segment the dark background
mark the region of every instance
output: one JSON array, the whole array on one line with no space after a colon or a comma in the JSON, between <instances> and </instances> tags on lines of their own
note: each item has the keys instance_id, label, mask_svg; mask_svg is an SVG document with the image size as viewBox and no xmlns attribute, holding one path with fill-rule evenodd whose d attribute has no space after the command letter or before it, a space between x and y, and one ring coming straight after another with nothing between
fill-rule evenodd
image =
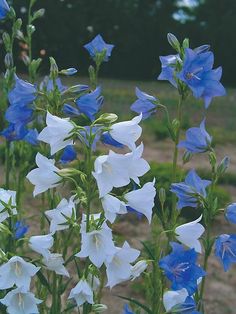
<instances>
[{"instance_id":1,"label":"dark background","mask_svg":"<svg viewBox=\"0 0 236 314\"><path fill-rule=\"evenodd\" d=\"M180 1L168 0L39 0L35 8L42 7L46 9L45 17L36 22L37 29L34 35L34 57L39 57L42 49L46 50L42 71L47 72L47 57L54 55L61 69L71 66L78 68L81 74L85 74L90 61L87 53L82 46L99 33L103 36L106 42L116 45L109 63L102 67L102 75L108 77L130 79L155 79L160 71L160 63L158 59L159 55L165 55L173 52L166 39L166 34L172 31L181 41L186 37L190 37L190 44L192 48L209 42L215 54L215 66L223 65L223 81L228 85L236 85L235 73L236 69L236 0L207 0L203 1L189 0L190 3L198 4L194 6L181 6ZM19 16L25 21L27 14L24 10L28 5L28 1L19 0L13 2ZM19 59L18 68L23 72L25 68Z\"/></svg>"}]
</instances>

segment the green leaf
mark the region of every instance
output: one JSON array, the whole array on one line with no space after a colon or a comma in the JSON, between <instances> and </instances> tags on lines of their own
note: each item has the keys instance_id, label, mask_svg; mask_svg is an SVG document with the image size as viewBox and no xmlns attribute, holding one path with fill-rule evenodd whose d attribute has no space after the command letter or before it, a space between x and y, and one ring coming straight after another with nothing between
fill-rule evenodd
<instances>
[{"instance_id":1,"label":"green leaf","mask_svg":"<svg viewBox=\"0 0 236 314\"><path fill-rule=\"evenodd\" d=\"M50 293L52 293L51 288L46 278L40 270L39 272L38 270L37 275L39 279L42 284L43 285L47 288Z\"/></svg>"},{"instance_id":2,"label":"green leaf","mask_svg":"<svg viewBox=\"0 0 236 314\"><path fill-rule=\"evenodd\" d=\"M145 242L141 241L141 242L145 249L150 259L155 260L155 256L153 254L151 250Z\"/></svg>"},{"instance_id":3,"label":"green leaf","mask_svg":"<svg viewBox=\"0 0 236 314\"><path fill-rule=\"evenodd\" d=\"M124 297L119 295L115 295L120 298L128 301L136 305L137 305L145 311L146 313L151 314L152 314L152 311L146 306L135 299Z\"/></svg>"}]
</instances>

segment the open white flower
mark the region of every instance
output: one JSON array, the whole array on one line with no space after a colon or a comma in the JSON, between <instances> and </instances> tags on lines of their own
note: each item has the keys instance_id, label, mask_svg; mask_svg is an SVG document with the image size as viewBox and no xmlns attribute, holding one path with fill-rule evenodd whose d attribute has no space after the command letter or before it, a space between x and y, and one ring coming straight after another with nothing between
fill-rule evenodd
<instances>
[{"instance_id":1,"label":"open white flower","mask_svg":"<svg viewBox=\"0 0 236 314\"><path fill-rule=\"evenodd\" d=\"M35 186L33 194L35 196L41 193L46 191L51 188L53 188L59 185L59 180L60 182L61 178L56 172L57 172L61 171L55 166L55 160L51 159L49 159L39 153L37 153L36 158L36 163L38 167L38 168L34 169L28 173L27 178L31 183Z\"/></svg>"},{"instance_id":2,"label":"open white flower","mask_svg":"<svg viewBox=\"0 0 236 314\"><path fill-rule=\"evenodd\" d=\"M55 209L49 210L45 212L46 216L49 218L50 222L50 231L51 233L55 233L57 231L64 230L69 228L66 217L71 218L74 212L75 215L75 204L73 201L73 197L71 197L68 202L66 199L62 199L61 201Z\"/></svg>"},{"instance_id":3,"label":"open white flower","mask_svg":"<svg viewBox=\"0 0 236 314\"><path fill-rule=\"evenodd\" d=\"M15 285L18 287L23 287L27 290L28 290L30 286L31 278L32 277L39 271L40 267L36 267L36 266L28 262L24 261L24 259L18 256L14 256L6 263L0 266L0 288L1 290L10 288L14 286Z\"/></svg>"},{"instance_id":4,"label":"open white flower","mask_svg":"<svg viewBox=\"0 0 236 314\"><path fill-rule=\"evenodd\" d=\"M135 181L139 185L139 177L144 175L150 168L148 164L141 156L143 152L143 143L131 152L124 155L116 153L112 151L109 152L109 155L99 156L95 161L95 170L93 173L93 175L96 179L99 191L100 197L103 197L111 191L114 187L118 188L129 184L131 179Z\"/></svg>"},{"instance_id":5,"label":"open white flower","mask_svg":"<svg viewBox=\"0 0 236 314\"><path fill-rule=\"evenodd\" d=\"M201 244L199 240L199 239L203 233L204 233L205 229L199 222L202 218L202 214L199 218L194 221L184 224L179 226L175 229L176 237L180 242L187 246L191 248L194 248L196 252L201 253L202 251Z\"/></svg>"},{"instance_id":6,"label":"open white flower","mask_svg":"<svg viewBox=\"0 0 236 314\"><path fill-rule=\"evenodd\" d=\"M86 232L81 226L82 243L81 247L81 251L74 256L76 256L81 258L88 257L95 266L100 267L104 262L109 254L111 254L115 251L115 247L112 238L112 234L111 229L107 226L108 225L104 222L102 226L97 230Z\"/></svg>"},{"instance_id":7,"label":"open white flower","mask_svg":"<svg viewBox=\"0 0 236 314\"><path fill-rule=\"evenodd\" d=\"M0 223L4 221L8 218L9 218L9 213L5 208L4 203L9 204L9 201L11 205L10 208L10 214L12 215L16 215L17 213L17 211L15 207L16 205L16 193L15 191L7 190L1 188L0 191Z\"/></svg>"},{"instance_id":8,"label":"open white flower","mask_svg":"<svg viewBox=\"0 0 236 314\"><path fill-rule=\"evenodd\" d=\"M132 266L130 263L134 262L138 257L140 255L140 251L139 251L135 249L131 248L127 242L125 242L122 248L115 247L116 250L115 253L108 256L105 262L108 281L107 285L111 288L117 284L126 280L128 280L131 278L132 270Z\"/></svg>"},{"instance_id":9,"label":"open white flower","mask_svg":"<svg viewBox=\"0 0 236 314\"><path fill-rule=\"evenodd\" d=\"M48 269L52 271L55 271L56 274L68 277L70 277L69 273L63 264L65 262L61 254L55 253L50 253L46 259L44 256L43 261L44 264L47 268Z\"/></svg>"},{"instance_id":10,"label":"open white flower","mask_svg":"<svg viewBox=\"0 0 236 314\"><path fill-rule=\"evenodd\" d=\"M71 299L73 298L76 302L78 307L82 305L86 302L90 303L88 304L92 304L94 303L93 298L93 293L92 289L85 279L81 279L78 284L72 289L68 298Z\"/></svg>"},{"instance_id":11,"label":"open white flower","mask_svg":"<svg viewBox=\"0 0 236 314\"><path fill-rule=\"evenodd\" d=\"M166 312L168 312L175 306L179 304L180 304L184 303L187 297L188 297L188 293L186 289L184 287L183 289L175 291L166 291L163 296L163 302Z\"/></svg>"},{"instance_id":12,"label":"open white flower","mask_svg":"<svg viewBox=\"0 0 236 314\"><path fill-rule=\"evenodd\" d=\"M46 235L42 235L34 236L30 237L29 242L29 247L34 251L42 255L44 256L42 257L48 258L50 255L50 250L54 243L54 239L51 233Z\"/></svg>"},{"instance_id":13,"label":"open white flower","mask_svg":"<svg viewBox=\"0 0 236 314\"><path fill-rule=\"evenodd\" d=\"M125 203L121 201L117 198L111 195L107 194L101 199L103 208L105 213L105 217L112 223L113 223L115 219L117 214L123 214L127 213L127 211Z\"/></svg>"},{"instance_id":14,"label":"open white flower","mask_svg":"<svg viewBox=\"0 0 236 314\"><path fill-rule=\"evenodd\" d=\"M22 287L19 287L7 293L7 295L2 299L0 299L0 302L6 306L7 308L7 312L11 314L30 314L34 313L35 314L39 313L39 311L37 305L43 302L42 301L42 300L37 299L34 295L33 293L29 292Z\"/></svg>"},{"instance_id":15,"label":"open white flower","mask_svg":"<svg viewBox=\"0 0 236 314\"><path fill-rule=\"evenodd\" d=\"M50 144L51 149L51 153L52 155L69 145L73 145L73 140L71 139L64 140L70 136L70 132L72 131L74 127L69 118L63 118L63 119L53 115L48 112L47 113L46 122L47 126L41 132L38 136L38 140L42 141L46 143Z\"/></svg>"},{"instance_id":16,"label":"open white flower","mask_svg":"<svg viewBox=\"0 0 236 314\"><path fill-rule=\"evenodd\" d=\"M156 193L155 185L155 181L151 182L149 182L144 185L141 189L135 190L125 194L124 197L130 207L141 213L146 216L150 224L151 222L152 214L152 210L154 206L154 200Z\"/></svg>"},{"instance_id":17,"label":"open white flower","mask_svg":"<svg viewBox=\"0 0 236 314\"><path fill-rule=\"evenodd\" d=\"M139 124L142 119L142 114L140 114L140 115L133 118L132 120L128 121L121 122L113 124L109 132L111 134L112 138L119 142L120 143L127 146L132 150L136 148L135 142L138 140L142 133L142 129L139 125Z\"/></svg>"}]
</instances>

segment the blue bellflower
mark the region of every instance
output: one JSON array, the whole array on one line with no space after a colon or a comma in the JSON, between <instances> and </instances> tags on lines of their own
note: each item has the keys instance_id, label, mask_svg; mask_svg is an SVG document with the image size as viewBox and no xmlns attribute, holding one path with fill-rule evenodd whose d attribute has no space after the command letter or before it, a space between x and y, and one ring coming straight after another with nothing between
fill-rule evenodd
<instances>
[{"instance_id":1,"label":"blue bellflower","mask_svg":"<svg viewBox=\"0 0 236 314\"><path fill-rule=\"evenodd\" d=\"M14 238L17 240L24 237L24 235L28 232L29 228L30 227L23 222L25 221L17 221L14 226Z\"/></svg>"},{"instance_id":2,"label":"blue bellflower","mask_svg":"<svg viewBox=\"0 0 236 314\"><path fill-rule=\"evenodd\" d=\"M131 105L131 110L139 114L142 113L142 118L143 120L149 117L154 113L156 112L156 106L155 102L158 100L155 97L148 94L142 91L138 88L136 86L136 95L138 99Z\"/></svg>"},{"instance_id":3,"label":"blue bellflower","mask_svg":"<svg viewBox=\"0 0 236 314\"><path fill-rule=\"evenodd\" d=\"M168 255L161 259L159 263L160 268L163 269L166 276L172 283L171 288L174 290L179 290L185 288L188 292L190 296L197 290L198 284L198 279L206 275L205 271L200 267L196 265L197 261L197 254L194 249L186 250L179 244L171 241L172 252Z\"/></svg>"},{"instance_id":4,"label":"blue bellflower","mask_svg":"<svg viewBox=\"0 0 236 314\"><path fill-rule=\"evenodd\" d=\"M70 162L76 159L77 155L75 148L74 149L73 145L68 145L64 150L60 158L60 162L63 164L69 163Z\"/></svg>"},{"instance_id":5,"label":"blue bellflower","mask_svg":"<svg viewBox=\"0 0 236 314\"><path fill-rule=\"evenodd\" d=\"M95 90L90 93L87 94L82 96L76 100L76 104L78 108L79 112L84 114L92 121L96 120L95 119L95 116L101 108L103 101L103 96L101 96L101 87L97 87Z\"/></svg>"},{"instance_id":6,"label":"blue bellflower","mask_svg":"<svg viewBox=\"0 0 236 314\"><path fill-rule=\"evenodd\" d=\"M206 189L211 183L211 181L207 180L203 180L199 177L195 171L196 170L190 170L186 177L184 182L177 183L173 183L171 186L171 192L175 193L178 198L177 208L180 209L187 206L195 208L198 206L198 195L204 197L205 199L206 195Z\"/></svg>"},{"instance_id":7,"label":"blue bellflower","mask_svg":"<svg viewBox=\"0 0 236 314\"><path fill-rule=\"evenodd\" d=\"M201 122L200 127L195 127L191 128L186 131L186 140L179 143L178 147L183 148L185 148L188 152L193 153L202 153L207 151L212 141L212 138L208 133L205 128L205 119Z\"/></svg>"},{"instance_id":8,"label":"blue bellflower","mask_svg":"<svg viewBox=\"0 0 236 314\"><path fill-rule=\"evenodd\" d=\"M223 266L224 270L224 271L228 271L232 264L236 263L236 235L221 234L216 240L215 243L215 254Z\"/></svg>"},{"instance_id":9,"label":"blue bellflower","mask_svg":"<svg viewBox=\"0 0 236 314\"><path fill-rule=\"evenodd\" d=\"M6 111L5 114L5 118L9 123L18 124L26 124L32 120L33 116L33 109L27 104L20 103L18 104L14 104L9 106Z\"/></svg>"},{"instance_id":10,"label":"blue bellflower","mask_svg":"<svg viewBox=\"0 0 236 314\"><path fill-rule=\"evenodd\" d=\"M24 137L23 140L34 146L38 145L38 137L39 133L38 133L37 129L30 129Z\"/></svg>"},{"instance_id":11,"label":"blue bellflower","mask_svg":"<svg viewBox=\"0 0 236 314\"><path fill-rule=\"evenodd\" d=\"M88 44L84 45L84 47L89 53L92 59L95 60L97 55L105 51L105 56L103 61L108 61L114 47L114 45L110 44L106 44L101 35L99 34L90 42Z\"/></svg>"},{"instance_id":12,"label":"blue bellflower","mask_svg":"<svg viewBox=\"0 0 236 314\"><path fill-rule=\"evenodd\" d=\"M158 80L166 80L170 82L173 86L177 88L177 83L175 79L175 69L177 61L180 61L180 59L179 55L170 55L166 56L160 56L160 58L162 70L159 76L158 75Z\"/></svg>"},{"instance_id":13,"label":"blue bellflower","mask_svg":"<svg viewBox=\"0 0 236 314\"><path fill-rule=\"evenodd\" d=\"M236 224L236 203L233 203L229 205L226 209L226 213L225 215L228 221L234 224Z\"/></svg>"},{"instance_id":14,"label":"blue bellflower","mask_svg":"<svg viewBox=\"0 0 236 314\"><path fill-rule=\"evenodd\" d=\"M220 81L222 74L222 68L212 69L214 61L214 57L213 53L209 51L207 52L199 53L189 48L186 48L182 71L176 76L185 83L192 91L195 98L201 98L204 100L206 109L211 104L212 98L218 96L222 96L226 94L225 88L223 86Z\"/></svg>"},{"instance_id":15,"label":"blue bellflower","mask_svg":"<svg viewBox=\"0 0 236 314\"><path fill-rule=\"evenodd\" d=\"M8 127L3 130L0 134L1 135L7 139L5 140L12 141L23 140L26 135L27 135L27 131L24 125L18 124L14 124L10 123Z\"/></svg>"},{"instance_id":16,"label":"blue bellflower","mask_svg":"<svg viewBox=\"0 0 236 314\"><path fill-rule=\"evenodd\" d=\"M31 103L35 100L37 95L35 94L37 93L36 89L34 85L21 79L19 79L15 74L15 85L13 89L9 92L8 97L10 104L12 105L16 104L27 105Z\"/></svg>"},{"instance_id":17,"label":"blue bellflower","mask_svg":"<svg viewBox=\"0 0 236 314\"><path fill-rule=\"evenodd\" d=\"M128 304L125 304L124 306L123 313L121 314L134 314L132 310L129 308Z\"/></svg>"},{"instance_id":18,"label":"blue bellflower","mask_svg":"<svg viewBox=\"0 0 236 314\"><path fill-rule=\"evenodd\" d=\"M10 8L6 0L0 0L0 20L1 20L5 19L7 15L10 10Z\"/></svg>"}]
</instances>

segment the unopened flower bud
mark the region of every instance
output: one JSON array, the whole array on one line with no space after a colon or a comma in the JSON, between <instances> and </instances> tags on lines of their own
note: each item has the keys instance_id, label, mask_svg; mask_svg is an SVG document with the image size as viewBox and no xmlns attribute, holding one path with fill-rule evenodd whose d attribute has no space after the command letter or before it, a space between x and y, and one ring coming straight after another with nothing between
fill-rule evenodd
<instances>
[{"instance_id":1,"label":"unopened flower bud","mask_svg":"<svg viewBox=\"0 0 236 314\"><path fill-rule=\"evenodd\" d=\"M6 51L9 51L11 46L11 40L9 34L6 32L4 32L2 36L3 41Z\"/></svg>"},{"instance_id":2,"label":"unopened flower bud","mask_svg":"<svg viewBox=\"0 0 236 314\"><path fill-rule=\"evenodd\" d=\"M54 58L52 57L49 58L50 62L50 75L52 78L56 78L58 75L58 67L56 62Z\"/></svg>"},{"instance_id":3,"label":"unopened flower bud","mask_svg":"<svg viewBox=\"0 0 236 314\"><path fill-rule=\"evenodd\" d=\"M180 44L178 40L175 35L171 34L173 33L168 33L167 35L167 39L169 43L175 50L179 51L180 47Z\"/></svg>"},{"instance_id":4,"label":"unopened flower bud","mask_svg":"<svg viewBox=\"0 0 236 314\"><path fill-rule=\"evenodd\" d=\"M230 160L228 156L227 156L225 157L224 157L222 161L220 163L217 168L217 171L218 175L223 175L225 173L229 166L230 162Z\"/></svg>"},{"instance_id":5,"label":"unopened flower bud","mask_svg":"<svg viewBox=\"0 0 236 314\"><path fill-rule=\"evenodd\" d=\"M36 30L34 25L31 24L27 26L27 31L31 36L35 31Z\"/></svg>"},{"instance_id":6,"label":"unopened flower bud","mask_svg":"<svg viewBox=\"0 0 236 314\"><path fill-rule=\"evenodd\" d=\"M210 49L210 45L206 45L208 44L204 45L198 47L193 50L198 54L206 52Z\"/></svg>"},{"instance_id":7,"label":"unopened flower bud","mask_svg":"<svg viewBox=\"0 0 236 314\"><path fill-rule=\"evenodd\" d=\"M75 93L82 92L88 90L89 86L88 85L84 85L78 84L79 85L75 85L68 88L64 93Z\"/></svg>"},{"instance_id":8,"label":"unopened flower bud","mask_svg":"<svg viewBox=\"0 0 236 314\"><path fill-rule=\"evenodd\" d=\"M111 123L115 122L118 118L119 117L115 114L113 113L105 113L101 115L96 121L96 123Z\"/></svg>"},{"instance_id":9,"label":"unopened flower bud","mask_svg":"<svg viewBox=\"0 0 236 314\"><path fill-rule=\"evenodd\" d=\"M61 70L59 73L63 75L70 76L71 76L77 73L77 69L73 68L69 68L67 69Z\"/></svg>"},{"instance_id":10,"label":"unopened flower bud","mask_svg":"<svg viewBox=\"0 0 236 314\"><path fill-rule=\"evenodd\" d=\"M35 12L34 11L33 20L43 17L45 13L45 9L43 8L40 9Z\"/></svg>"},{"instance_id":11,"label":"unopened flower bud","mask_svg":"<svg viewBox=\"0 0 236 314\"><path fill-rule=\"evenodd\" d=\"M187 38L186 37L183 41L183 45L182 43L183 49L189 48L189 39Z\"/></svg>"},{"instance_id":12,"label":"unopened flower bud","mask_svg":"<svg viewBox=\"0 0 236 314\"><path fill-rule=\"evenodd\" d=\"M217 159L216 161L216 156L214 152L210 152L209 155L209 160L212 167L215 167L216 163Z\"/></svg>"},{"instance_id":13,"label":"unopened flower bud","mask_svg":"<svg viewBox=\"0 0 236 314\"><path fill-rule=\"evenodd\" d=\"M164 188L160 188L159 193L159 199L162 206L163 206L166 200L166 192Z\"/></svg>"},{"instance_id":14,"label":"unopened flower bud","mask_svg":"<svg viewBox=\"0 0 236 314\"><path fill-rule=\"evenodd\" d=\"M183 162L184 164L188 163L191 159L193 155L191 152L187 151L186 151L183 156Z\"/></svg>"},{"instance_id":15,"label":"unopened flower bud","mask_svg":"<svg viewBox=\"0 0 236 314\"><path fill-rule=\"evenodd\" d=\"M93 305L92 306L92 311L95 313L102 313L108 309L108 307L106 305L102 304L95 304Z\"/></svg>"},{"instance_id":16,"label":"unopened flower bud","mask_svg":"<svg viewBox=\"0 0 236 314\"><path fill-rule=\"evenodd\" d=\"M5 56L4 61L6 68L12 68L14 65L13 57L11 53L7 53Z\"/></svg>"},{"instance_id":17,"label":"unopened flower bud","mask_svg":"<svg viewBox=\"0 0 236 314\"><path fill-rule=\"evenodd\" d=\"M148 265L147 261L145 260L141 260L139 261L133 266L132 267L131 272L132 280L134 280L134 279L139 277L146 269Z\"/></svg>"}]
</instances>

